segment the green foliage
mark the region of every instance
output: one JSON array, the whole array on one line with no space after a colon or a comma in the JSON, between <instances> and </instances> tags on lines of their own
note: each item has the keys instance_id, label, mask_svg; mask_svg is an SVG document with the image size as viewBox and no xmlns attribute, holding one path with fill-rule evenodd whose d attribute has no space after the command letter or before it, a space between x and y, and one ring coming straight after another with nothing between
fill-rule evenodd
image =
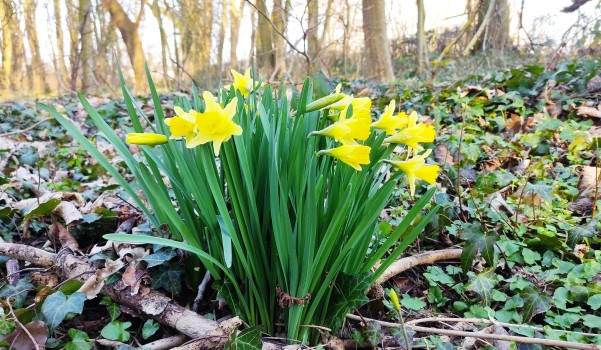
<instances>
[{"instance_id":1,"label":"green foliage","mask_svg":"<svg viewBox=\"0 0 601 350\"><path fill-rule=\"evenodd\" d=\"M108 324L101 330L101 334L104 338L121 342L126 342L130 339L131 335L127 329L131 327L133 323L129 322L112 321Z\"/></svg>"},{"instance_id":2,"label":"green foliage","mask_svg":"<svg viewBox=\"0 0 601 350\"><path fill-rule=\"evenodd\" d=\"M262 350L262 343L260 338L262 333L260 327L252 327L241 331L241 332L232 334L231 339L225 344L224 349L227 350Z\"/></svg>"},{"instance_id":3,"label":"green foliage","mask_svg":"<svg viewBox=\"0 0 601 350\"><path fill-rule=\"evenodd\" d=\"M74 293L68 296L61 291L57 291L47 297L42 305L41 311L50 329L57 327L65 318L72 314L82 314L84 303L86 299L85 293Z\"/></svg>"},{"instance_id":4,"label":"green foliage","mask_svg":"<svg viewBox=\"0 0 601 350\"><path fill-rule=\"evenodd\" d=\"M154 335L160 328L160 324L155 322L151 319L148 319L144 324L142 328L142 337L143 339L147 339Z\"/></svg>"},{"instance_id":5,"label":"green foliage","mask_svg":"<svg viewBox=\"0 0 601 350\"><path fill-rule=\"evenodd\" d=\"M70 340L64 346L65 350L89 350L93 348L93 341L90 340L87 333L84 332L77 329L68 329L68 333Z\"/></svg>"},{"instance_id":6,"label":"green foliage","mask_svg":"<svg viewBox=\"0 0 601 350\"><path fill-rule=\"evenodd\" d=\"M111 320L111 322L116 320L121 314L121 312L119 304L115 303L111 298L104 296L100 302L100 305L105 305L110 316Z\"/></svg>"}]
</instances>

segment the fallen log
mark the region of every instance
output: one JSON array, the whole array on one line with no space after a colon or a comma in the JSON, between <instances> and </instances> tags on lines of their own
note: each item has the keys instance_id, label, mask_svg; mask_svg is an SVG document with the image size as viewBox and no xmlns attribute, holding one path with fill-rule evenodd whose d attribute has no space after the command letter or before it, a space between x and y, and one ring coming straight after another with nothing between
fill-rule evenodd
<instances>
[{"instance_id":1,"label":"fallen log","mask_svg":"<svg viewBox=\"0 0 601 350\"><path fill-rule=\"evenodd\" d=\"M138 294L132 295L129 287L125 286L122 281L102 287L100 294L108 296L124 306L140 311L161 324L171 327L190 338L197 339L207 348L219 348L230 338L230 334L242 323L238 316L219 323L204 317L179 305L170 298L157 291L150 290L144 295ZM85 282L90 274L96 271L84 258L75 256L70 249L64 249L56 254L22 244L0 243L0 256L5 256L29 262L42 267L56 267L60 275L67 279L73 279Z\"/></svg>"}]
</instances>

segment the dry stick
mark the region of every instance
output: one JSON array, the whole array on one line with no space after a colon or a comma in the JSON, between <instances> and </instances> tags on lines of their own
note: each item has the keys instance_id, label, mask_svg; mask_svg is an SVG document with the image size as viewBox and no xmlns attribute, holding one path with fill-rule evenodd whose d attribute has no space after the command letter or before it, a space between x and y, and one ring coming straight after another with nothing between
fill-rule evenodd
<instances>
[{"instance_id":1,"label":"dry stick","mask_svg":"<svg viewBox=\"0 0 601 350\"><path fill-rule=\"evenodd\" d=\"M459 259L461 255L462 249L445 249L435 251L427 252L403 258L396 261L389 266L375 282L374 285L380 285L387 281L391 278L418 265L430 264L442 260L446 260Z\"/></svg>"},{"instance_id":2,"label":"dry stick","mask_svg":"<svg viewBox=\"0 0 601 350\"><path fill-rule=\"evenodd\" d=\"M476 42L483 32L486 27L488 26L488 22L490 21L495 5L496 0L491 0L489 3L487 11L483 20L479 28L465 48L462 55L466 56L472 49Z\"/></svg>"},{"instance_id":3,"label":"dry stick","mask_svg":"<svg viewBox=\"0 0 601 350\"><path fill-rule=\"evenodd\" d=\"M101 294L108 296L117 302L125 306L142 312L162 324L166 325L191 338L204 338L203 347L212 348L222 346L229 338L231 332L241 324L241 320L237 317L219 323L208 319L177 304L170 298L159 292L151 290L145 295L131 295L130 290L121 280L109 286L103 286ZM0 243L0 256L7 256L30 262L34 264L47 267L56 266L64 277L71 278L93 269L88 263L70 253L53 254L42 250L21 244L5 243ZM77 280L86 281L85 277L78 277Z\"/></svg>"},{"instance_id":4,"label":"dry stick","mask_svg":"<svg viewBox=\"0 0 601 350\"><path fill-rule=\"evenodd\" d=\"M197 310L198 312L199 303L202 301L204 293L206 289L207 285L210 280L211 276L210 272L207 270L200 284L199 285L197 295L193 303L192 310L196 312Z\"/></svg>"},{"instance_id":5,"label":"dry stick","mask_svg":"<svg viewBox=\"0 0 601 350\"><path fill-rule=\"evenodd\" d=\"M143 349L158 350L167 350L179 346L185 342L188 338L184 335L177 335L157 340L142 346Z\"/></svg>"},{"instance_id":6,"label":"dry stick","mask_svg":"<svg viewBox=\"0 0 601 350\"><path fill-rule=\"evenodd\" d=\"M529 325L515 324L486 319L478 318L460 318L438 317L430 317L428 318L417 319L406 322L406 324L415 324L431 322L454 322L477 323L483 323L497 325L505 327L511 327L528 328L539 331L545 331L545 329L540 327ZM590 333L562 330L556 329L554 332L568 333L581 335L591 337L596 337L600 335L596 334Z\"/></svg>"},{"instance_id":7,"label":"dry stick","mask_svg":"<svg viewBox=\"0 0 601 350\"><path fill-rule=\"evenodd\" d=\"M444 58L450 51L458 42L461 38L468 30L475 19L479 8L473 12L472 16L468 18L467 22L465 24L462 28L460 32L443 50L436 60L438 63L432 73L429 83L433 84L435 78Z\"/></svg>"},{"instance_id":8,"label":"dry stick","mask_svg":"<svg viewBox=\"0 0 601 350\"><path fill-rule=\"evenodd\" d=\"M601 350L601 346L565 341L536 338L516 336L497 334L493 334L478 332L470 332L424 327L406 324L417 332L437 334L464 337L509 341L531 344L537 344L549 346L587 350ZM372 319L364 318L365 320L375 322L383 326L399 328L400 324ZM361 322L361 317L347 313L346 318Z\"/></svg>"}]
</instances>

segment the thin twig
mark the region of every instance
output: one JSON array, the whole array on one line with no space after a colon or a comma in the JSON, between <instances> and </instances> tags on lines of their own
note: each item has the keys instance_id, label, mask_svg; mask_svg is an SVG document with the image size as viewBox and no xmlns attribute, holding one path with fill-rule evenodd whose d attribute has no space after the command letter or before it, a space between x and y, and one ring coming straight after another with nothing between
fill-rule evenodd
<instances>
[{"instance_id":1,"label":"thin twig","mask_svg":"<svg viewBox=\"0 0 601 350\"><path fill-rule=\"evenodd\" d=\"M0 133L0 137L3 137L15 134L23 133L31 130L37 126L43 123L52 119L54 118L48 117L50 118L45 118L39 121L24 129L11 131L12 132L8 132L1 134Z\"/></svg>"},{"instance_id":2,"label":"thin twig","mask_svg":"<svg viewBox=\"0 0 601 350\"><path fill-rule=\"evenodd\" d=\"M305 57L306 61L307 61L308 67L311 67L311 63L312 61L311 59L305 51L302 51L295 46L277 27L271 20L269 16L262 11L257 8L255 4L253 4L250 0L246 0L246 2L250 5L261 15L269 22L275 32L284 39L289 46L294 50L300 54Z\"/></svg>"},{"instance_id":3,"label":"thin twig","mask_svg":"<svg viewBox=\"0 0 601 350\"><path fill-rule=\"evenodd\" d=\"M20 322L18 318L15 314L10 302L7 300L6 306L7 304L10 313L13 317L14 322L25 332L32 342L33 345L36 350L40 350L40 347L33 336L25 326Z\"/></svg>"},{"instance_id":4,"label":"thin twig","mask_svg":"<svg viewBox=\"0 0 601 350\"><path fill-rule=\"evenodd\" d=\"M531 344L537 344L549 346L587 350L601 350L601 346L590 344L585 344L573 342L538 338L485 333L479 332L470 332L424 327L412 325L406 325L412 328L417 332L455 336L476 338L483 339L489 339L515 342ZM400 324L373 319L363 318L368 321L373 321L383 326L396 328L400 326ZM361 317L347 313L346 318L361 322Z\"/></svg>"},{"instance_id":5,"label":"thin twig","mask_svg":"<svg viewBox=\"0 0 601 350\"><path fill-rule=\"evenodd\" d=\"M458 318L436 317L428 317L430 318L417 319L405 322L407 325L423 323L432 322L454 322L477 323L481 323L492 324L501 326L506 327L511 327L528 328L544 332L545 330L544 328L530 325L522 324L515 324L497 321L493 319L471 318ZM564 330L556 329L552 332L557 332L575 334L592 337L600 336L599 335L591 333Z\"/></svg>"},{"instance_id":6,"label":"thin twig","mask_svg":"<svg viewBox=\"0 0 601 350\"><path fill-rule=\"evenodd\" d=\"M207 270L200 284L199 283L198 291L193 303L192 310L196 312L198 310L199 304L203 299L203 296L209 281L210 281L211 275L209 271Z\"/></svg>"}]
</instances>

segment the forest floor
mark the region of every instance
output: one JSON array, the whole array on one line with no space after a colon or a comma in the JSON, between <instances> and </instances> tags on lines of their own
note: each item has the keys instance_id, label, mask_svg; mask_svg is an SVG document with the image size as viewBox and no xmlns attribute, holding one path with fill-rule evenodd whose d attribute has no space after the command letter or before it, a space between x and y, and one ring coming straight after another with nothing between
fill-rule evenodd
<instances>
[{"instance_id":1,"label":"forest floor","mask_svg":"<svg viewBox=\"0 0 601 350\"><path fill-rule=\"evenodd\" d=\"M559 62L552 70L537 64L500 71L492 71L485 76L473 75L445 85L407 89L405 85L387 85L342 80L343 91L371 98L378 113L394 98L402 111L417 110L424 122L435 124L438 133L432 154L442 169L435 201L444 208L404 256L453 248L463 249L450 259L417 266L392 277L383 287L398 290L406 323L433 317L427 324L431 327L470 332L475 331L601 345L601 309L601 235L599 186L601 131L601 62L584 59ZM8 243L19 243L55 252L66 246L93 265L109 257L146 263L108 276L106 284L119 282L141 293L156 289L186 307L193 303L197 286L186 283L182 251L162 249L151 253L142 249L107 246L101 236L107 233L150 230L148 224L128 202L128 197L95 160L67 135L62 127L31 102L0 102L0 238ZM106 296L88 300L72 297L81 284L53 270L7 258L0 258L3 267L0 295L5 312L0 318L0 337L18 348L32 348L34 341L49 348L89 349L95 346L115 346L127 350L178 333L134 309L121 306ZM381 322L350 319L340 336L359 345L378 344L385 346L401 342L399 332ZM509 350L509 342L416 332L413 345L438 349L495 347ZM43 101L70 117L88 137L93 137L98 133L75 96ZM121 132L128 119L126 107L121 99L89 98L91 102L108 124ZM406 190L399 189L397 199L382 215L381 230L391 230L409 210L412 200ZM376 298L356 312L365 318L398 323L389 301ZM213 320L223 316L212 290L200 306L200 313ZM94 144L116 164L121 163L110 144L98 136ZM333 83L317 77L315 85L324 95L331 91ZM176 93L162 95L163 108L171 114ZM151 117L153 108L151 99L140 97L140 108ZM492 325L472 319L496 320Z\"/></svg>"}]
</instances>

